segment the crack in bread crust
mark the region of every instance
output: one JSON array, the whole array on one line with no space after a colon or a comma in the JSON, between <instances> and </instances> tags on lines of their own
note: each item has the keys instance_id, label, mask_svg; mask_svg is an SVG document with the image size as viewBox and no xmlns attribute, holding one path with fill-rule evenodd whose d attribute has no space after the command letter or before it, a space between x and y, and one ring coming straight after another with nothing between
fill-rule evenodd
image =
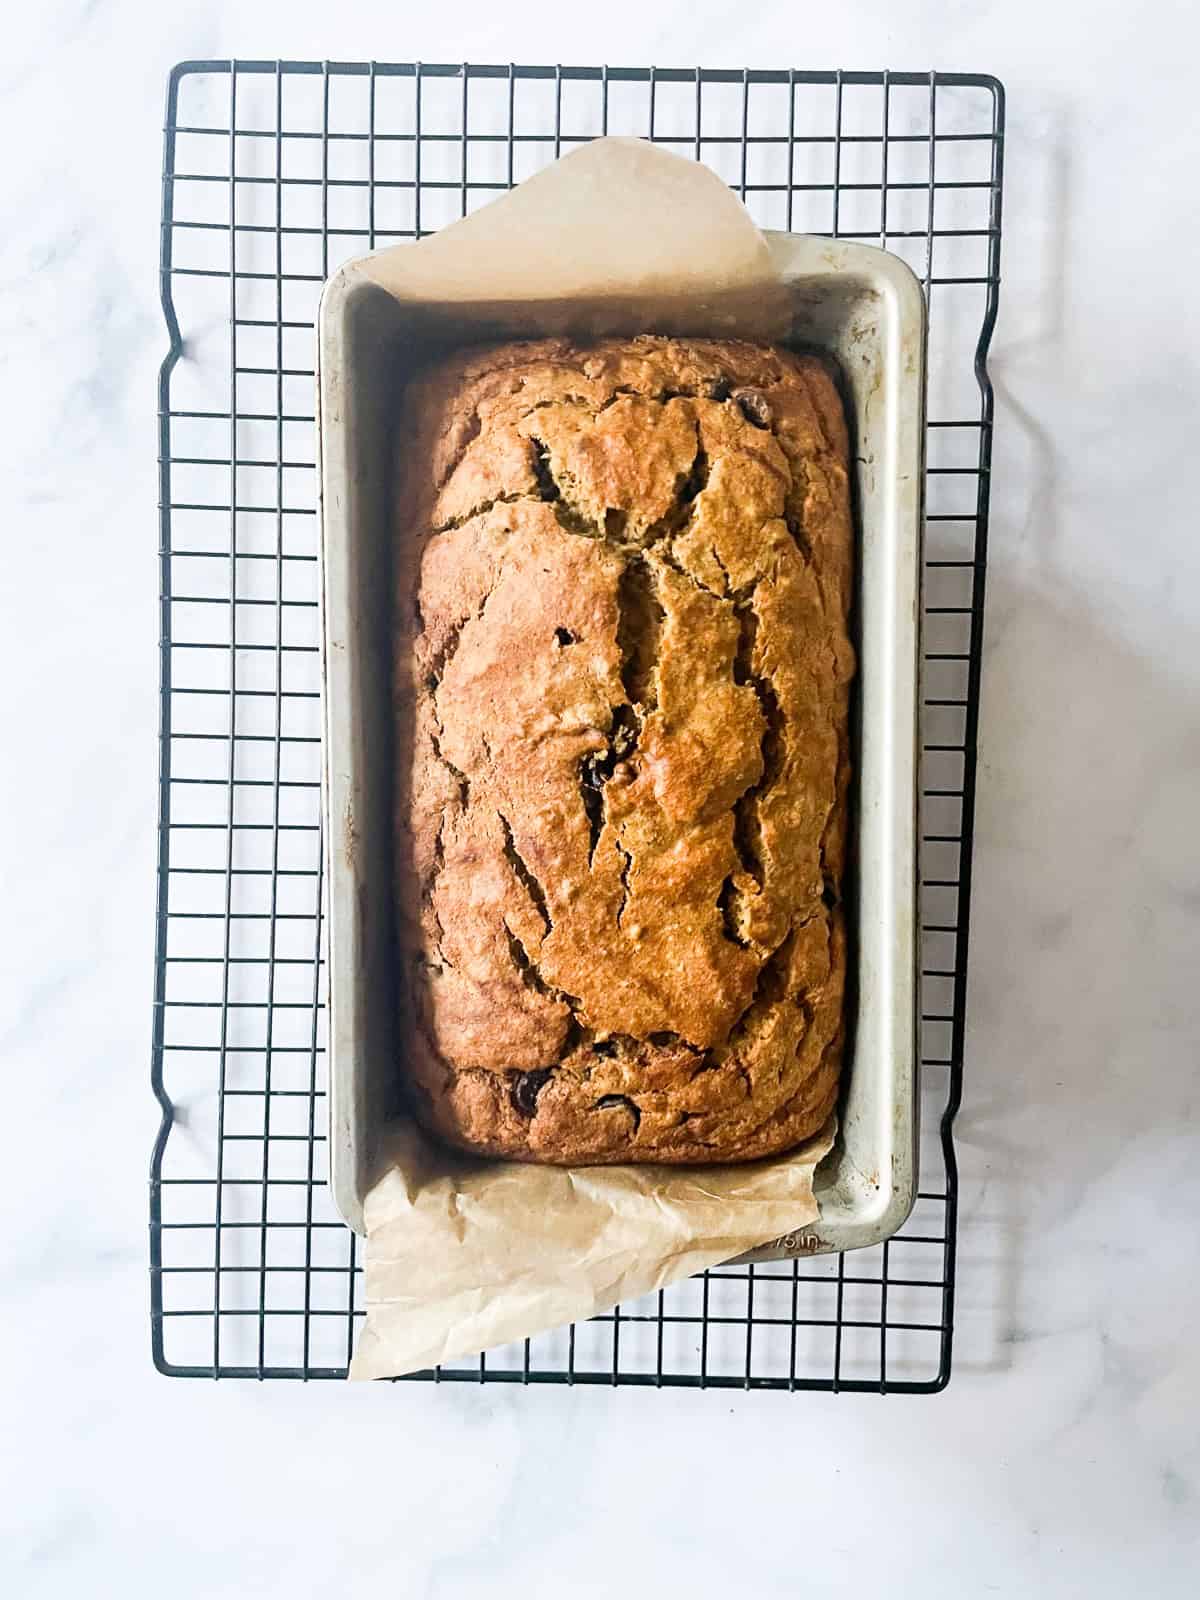
<instances>
[{"instance_id":1,"label":"crack in bread crust","mask_svg":"<svg viewBox=\"0 0 1200 1600\"><path fill-rule=\"evenodd\" d=\"M736 342L642 338L577 346L554 340L465 351L431 368L411 385L401 424L396 665L396 825L398 914L409 1027L402 1063L418 1116L446 1140L472 1150L526 1160L707 1162L763 1156L796 1144L821 1127L835 1102L842 1049L846 941L841 899L849 778L847 708L854 658L846 627L853 565L845 420L832 378L818 360Z\"/></svg>"}]
</instances>

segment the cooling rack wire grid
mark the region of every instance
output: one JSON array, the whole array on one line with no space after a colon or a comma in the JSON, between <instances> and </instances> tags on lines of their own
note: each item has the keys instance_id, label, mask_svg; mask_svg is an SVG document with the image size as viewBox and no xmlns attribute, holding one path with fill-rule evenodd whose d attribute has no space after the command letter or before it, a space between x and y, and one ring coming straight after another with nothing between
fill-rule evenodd
<instances>
[{"instance_id":1,"label":"cooling rack wire grid","mask_svg":"<svg viewBox=\"0 0 1200 1600\"><path fill-rule=\"evenodd\" d=\"M363 1311L360 1248L335 1214L326 1187L326 1028L322 867L313 326L322 282L347 257L442 227L586 140L606 133L639 135L709 164L737 191L760 226L877 242L906 259L923 282L930 312L922 738L921 1189L912 1218L891 1242L847 1256L717 1269L589 1321L426 1374L417 1380L933 1392L948 1382L952 1355L957 1183L952 1131L962 1080L975 762L993 406L985 359L998 302L1004 109L1001 85L977 75L196 60L169 78L164 153L160 282L170 347L160 375L161 772L152 1079L164 1116L152 1156L150 1224L153 1357L161 1372L190 1377L343 1378Z\"/></svg>"}]
</instances>

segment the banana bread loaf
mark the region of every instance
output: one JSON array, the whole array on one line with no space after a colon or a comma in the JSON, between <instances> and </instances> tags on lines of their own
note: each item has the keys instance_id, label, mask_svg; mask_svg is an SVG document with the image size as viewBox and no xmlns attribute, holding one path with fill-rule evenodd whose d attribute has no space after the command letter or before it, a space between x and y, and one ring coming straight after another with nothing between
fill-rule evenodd
<instances>
[{"instance_id":1,"label":"banana bread loaf","mask_svg":"<svg viewBox=\"0 0 1200 1600\"><path fill-rule=\"evenodd\" d=\"M834 382L819 360L743 343L646 337L574 345L557 339L466 350L429 368L410 385L402 412L398 498L396 851L404 1074L416 1116L447 1141L472 1151L543 1162L714 1162L761 1157L799 1143L823 1125L835 1103L842 1045L846 944L840 889L846 843L852 553L846 422Z\"/></svg>"}]
</instances>

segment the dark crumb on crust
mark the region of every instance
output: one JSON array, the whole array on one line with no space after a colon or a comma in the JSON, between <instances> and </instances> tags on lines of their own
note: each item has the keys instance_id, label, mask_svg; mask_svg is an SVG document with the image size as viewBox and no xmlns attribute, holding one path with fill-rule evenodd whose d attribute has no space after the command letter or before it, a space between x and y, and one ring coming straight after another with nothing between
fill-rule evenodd
<instances>
[{"instance_id":1,"label":"dark crumb on crust","mask_svg":"<svg viewBox=\"0 0 1200 1600\"><path fill-rule=\"evenodd\" d=\"M552 1069L538 1069L519 1073L514 1077L510 1091L510 1098L515 1109L522 1117L531 1117L535 1114L538 1097L542 1089L553 1075Z\"/></svg>"},{"instance_id":2,"label":"dark crumb on crust","mask_svg":"<svg viewBox=\"0 0 1200 1600\"><path fill-rule=\"evenodd\" d=\"M603 1096L595 1102L595 1109L602 1111L621 1109L629 1113L633 1120L633 1134L636 1135L641 1121L641 1111L637 1104L627 1096L619 1094L609 1094Z\"/></svg>"}]
</instances>

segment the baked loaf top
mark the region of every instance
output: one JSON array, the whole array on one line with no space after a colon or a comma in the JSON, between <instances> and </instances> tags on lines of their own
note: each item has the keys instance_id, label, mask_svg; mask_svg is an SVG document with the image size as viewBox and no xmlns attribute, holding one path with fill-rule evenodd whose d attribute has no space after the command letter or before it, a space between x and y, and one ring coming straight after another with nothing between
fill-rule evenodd
<instances>
[{"instance_id":1,"label":"baked loaf top","mask_svg":"<svg viewBox=\"0 0 1200 1600\"><path fill-rule=\"evenodd\" d=\"M800 1142L824 1124L835 1102L843 1034L845 935L839 897L846 837L848 683L855 664L846 629L852 558L846 423L834 383L819 360L743 343L646 337L578 345L558 340L459 351L412 382L402 412L397 557L397 880L405 1023L403 1063L417 1117L447 1140L474 1151L544 1162L714 1162L763 1156Z\"/></svg>"}]
</instances>

